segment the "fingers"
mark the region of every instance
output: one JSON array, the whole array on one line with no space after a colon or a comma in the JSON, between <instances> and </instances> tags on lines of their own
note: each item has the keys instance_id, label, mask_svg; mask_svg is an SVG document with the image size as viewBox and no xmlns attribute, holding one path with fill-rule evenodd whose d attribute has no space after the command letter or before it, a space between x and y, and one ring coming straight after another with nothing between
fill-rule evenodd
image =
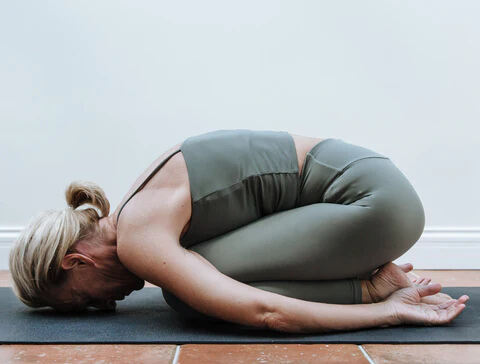
<instances>
[{"instance_id":1,"label":"fingers","mask_svg":"<svg viewBox=\"0 0 480 364\"><path fill-rule=\"evenodd\" d=\"M463 304L468 301L470 297L466 296L468 295L464 295L457 300L455 298L451 298L453 299L440 303L442 304L437 305L437 308L443 309L446 308L451 305L459 305Z\"/></svg>"},{"instance_id":2,"label":"fingers","mask_svg":"<svg viewBox=\"0 0 480 364\"><path fill-rule=\"evenodd\" d=\"M429 296L429 295L433 295L441 291L442 286L438 283L434 283L434 284L425 285L421 285L415 286L420 297Z\"/></svg>"},{"instance_id":3,"label":"fingers","mask_svg":"<svg viewBox=\"0 0 480 364\"><path fill-rule=\"evenodd\" d=\"M464 303L469 300L469 296L468 295L465 295L461 296L458 300L459 302L463 304Z\"/></svg>"},{"instance_id":4,"label":"fingers","mask_svg":"<svg viewBox=\"0 0 480 364\"><path fill-rule=\"evenodd\" d=\"M436 306L434 309L445 309L449 307L449 306L462 304L465 303L456 299L452 299L437 305Z\"/></svg>"},{"instance_id":5,"label":"fingers","mask_svg":"<svg viewBox=\"0 0 480 364\"><path fill-rule=\"evenodd\" d=\"M456 304L454 303L459 302L455 299L450 299L452 300L449 300L441 304L437 305L437 308L440 309L445 309L452 305L452 304Z\"/></svg>"},{"instance_id":6,"label":"fingers","mask_svg":"<svg viewBox=\"0 0 480 364\"><path fill-rule=\"evenodd\" d=\"M445 311L446 313L445 318L439 323L446 323L450 322L456 317L465 309L466 305L461 303L458 302L458 301L448 306Z\"/></svg>"},{"instance_id":7,"label":"fingers","mask_svg":"<svg viewBox=\"0 0 480 364\"><path fill-rule=\"evenodd\" d=\"M437 316L435 319L431 317L425 322L427 326L448 323L452 321L465 309L466 305L462 302L465 298L457 300L453 299L431 308L436 312Z\"/></svg>"}]
</instances>

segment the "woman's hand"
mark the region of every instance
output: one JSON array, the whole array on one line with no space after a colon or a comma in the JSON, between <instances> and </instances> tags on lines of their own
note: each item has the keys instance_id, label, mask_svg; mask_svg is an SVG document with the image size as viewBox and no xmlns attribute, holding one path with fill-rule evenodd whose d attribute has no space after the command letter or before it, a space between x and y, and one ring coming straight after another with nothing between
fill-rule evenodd
<instances>
[{"instance_id":1,"label":"woman's hand","mask_svg":"<svg viewBox=\"0 0 480 364\"><path fill-rule=\"evenodd\" d=\"M452 297L444 293L440 292L439 293L429 296L425 296L421 298L421 302L423 303L434 304L439 304L443 303L452 299ZM416 285L426 285L430 284L432 278L424 277L413 278L412 283Z\"/></svg>"},{"instance_id":2,"label":"woman's hand","mask_svg":"<svg viewBox=\"0 0 480 364\"><path fill-rule=\"evenodd\" d=\"M433 295L439 293L442 287L439 283L425 285L415 285L397 290L388 297L384 302L389 306L393 325L400 325L404 324L411 325L422 325L429 326L438 325L450 322L466 307L464 303L470 298L465 294L458 299L452 299L439 304L430 304L421 302L422 297Z\"/></svg>"}]
</instances>

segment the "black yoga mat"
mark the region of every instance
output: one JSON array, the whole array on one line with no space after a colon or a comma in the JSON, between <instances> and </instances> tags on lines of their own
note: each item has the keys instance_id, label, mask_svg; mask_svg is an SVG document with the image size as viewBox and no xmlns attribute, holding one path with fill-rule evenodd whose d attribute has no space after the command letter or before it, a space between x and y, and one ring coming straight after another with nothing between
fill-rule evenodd
<instances>
[{"instance_id":1,"label":"black yoga mat","mask_svg":"<svg viewBox=\"0 0 480 364\"><path fill-rule=\"evenodd\" d=\"M173 344L196 343L393 343L480 343L480 287L443 287L441 291L457 298L466 293L470 298L467 302L467 306L460 315L449 324L438 326L398 326L383 328L374 328L323 334L299 334L283 333L225 322L213 323L183 318L165 302L160 288L145 288L139 291L135 291L123 301L118 301L116 312L100 311L90 307L84 313L56 313L50 308L33 309L26 306L17 299L10 287L2 287L0 291L0 344L17 343L158 343Z\"/></svg>"}]
</instances>

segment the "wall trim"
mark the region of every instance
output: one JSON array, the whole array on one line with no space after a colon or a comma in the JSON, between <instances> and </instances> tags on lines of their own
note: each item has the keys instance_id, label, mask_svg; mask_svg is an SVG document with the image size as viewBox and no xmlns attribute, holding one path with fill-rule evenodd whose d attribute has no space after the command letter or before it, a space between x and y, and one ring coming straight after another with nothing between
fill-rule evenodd
<instances>
[{"instance_id":1,"label":"wall trim","mask_svg":"<svg viewBox=\"0 0 480 364\"><path fill-rule=\"evenodd\" d=\"M399 264L408 262L412 263L415 269L480 269L480 231L480 227L430 227L425 229L418 242L408 251L393 262ZM0 227L0 270L8 270L8 258L11 246L15 240L23 229L23 227Z\"/></svg>"}]
</instances>

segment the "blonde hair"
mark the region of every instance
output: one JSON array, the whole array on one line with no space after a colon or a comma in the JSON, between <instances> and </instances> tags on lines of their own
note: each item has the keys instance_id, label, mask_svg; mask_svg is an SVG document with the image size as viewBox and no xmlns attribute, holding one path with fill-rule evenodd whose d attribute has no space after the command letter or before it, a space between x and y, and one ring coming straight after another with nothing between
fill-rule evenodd
<instances>
[{"instance_id":1,"label":"blonde hair","mask_svg":"<svg viewBox=\"0 0 480 364\"><path fill-rule=\"evenodd\" d=\"M26 305L32 307L42 307L50 305L45 298L49 288L62 282L64 277L64 273L61 267L62 260L72 246L79 240L89 235L92 231L96 231L96 223L102 217L108 216L110 208L109 202L102 188L93 182L85 181L74 181L65 189L65 196L68 206L64 209L59 211L49 210L42 212L30 220L27 226L21 233L10 252L9 259L9 267L13 282L13 290L16 296ZM101 210L101 217L97 212L96 208L76 209L85 204L89 204Z\"/></svg>"}]
</instances>

